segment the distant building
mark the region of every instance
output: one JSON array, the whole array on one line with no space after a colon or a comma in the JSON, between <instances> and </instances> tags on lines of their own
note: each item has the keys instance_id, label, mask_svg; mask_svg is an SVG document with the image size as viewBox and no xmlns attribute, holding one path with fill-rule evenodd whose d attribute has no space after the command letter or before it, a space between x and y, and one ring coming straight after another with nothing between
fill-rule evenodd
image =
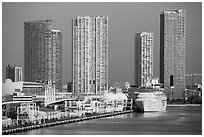
<instances>
[{"instance_id":1,"label":"distant building","mask_svg":"<svg viewBox=\"0 0 204 137\"><path fill-rule=\"evenodd\" d=\"M50 79L56 87L56 91L61 91L62 85L62 35L60 31L58 30L54 30L52 24L52 20L38 20L40 21L35 21L25 22L24 25L24 60L25 76L24 74L25 81L31 82L38 81L44 81Z\"/></svg>"},{"instance_id":2,"label":"distant building","mask_svg":"<svg viewBox=\"0 0 204 137\"><path fill-rule=\"evenodd\" d=\"M10 79L14 82L18 82L23 80L23 74L22 76L23 71L22 73L22 67L16 66L12 66L8 65L6 68L6 79Z\"/></svg>"},{"instance_id":3,"label":"distant building","mask_svg":"<svg viewBox=\"0 0 204 137\"><path fill-rule=\"evenodd\" d=\"M110 86L109 91L113 93L119 92L119 90L122 90L120 91L124 93L127 92L130 87L130 86L129 82L125 82L119 83L120 82L115 82L113 85L113 87L111 87Z\"/></svg>"},{"instance_id":4,"label":"distant building","mask_svg":"<svg viewBox=\"0 0 204 137\"><path fill-rule=\"evenodd\" d=\"M108 90L108 18L106 17L98 16L93 18L87 17L89 16L81 17L80 16L73 19L72 26L73 30L72 34L73 38L73 51L72 55L73 63L72 68L73 66L73 74L72 78L73 86L73 92L76 94L80 93L81 94L102 94L106 91Z\"/></svg>"},{"instance_id":5,"label":"distant building","mask_svg":"<svg viewBox=\"0 0 204 137\"><path fill-rule=\"evenodd\" d=\"M186 103L195 104L202 104L202 87L200 87L196 89L186 89L184 93L185 97L185 100L188 102Z\"/></svg>"},{"instance_id":6,"label":"distant building","mask_svg":"<svg viewBox=\"0 0 204 137\"><path fill-rule=\"evenodd\" d=\"M151 83L153 85L159 84L159 78L155 77L153 77Z\"/></svg>"},{"instance_id":7,"label":"distant building","mask_svg":"<svg viewBox=\"0 0 204 137\"><path fill-rule=\"evenodd\" d=\"M167 10L163 11L160 15L160 83L164 84L165 91L169 98L184 98L185 82L185 48L186 26L186 14L185 10L181 9L173 9L171 10Z\"/></svg>"},{"instance_id":8,"label":"distant building","mask_svg":"<svg viewBox=\"0 0 204 137\"><path fill-rule=\"evenodd\" d=\"M68 82L67 87L67 92L72 93L73 85L73 83L72 82Z\"/></svg>"},{"instance_id":9,"label":"distant building","mask_svg":"<svg viewBox=\"0 0 204 137\"><path fill-rule=\"evenodd\" d=\"M121 88L121 83L120 82L117 82L113 83L113 88Z\"/></svg>"},{"instance_id":10,"label":"distant building","mask_svg":"<svg viewBox=\"0 0 204 137\"><path fill-rule=\"evenodd\" d=\"M149 32L139 32L141 33L137 33L135 37L135 86L138 87L146 87L148 83L152 80L153 76L153 33Z\"/></svg>"},{"instance_id":11,"label":"distant building","mask_svg":"<svg viewBox=\"0 0 204 137\"><path fill-rule=\"evenodd\" d=\"M62 88L62 92L65 93L63 92L68 92L68 91L67 87L68 89L67 85L63 85Z\"/></svg>"}]
</instances>

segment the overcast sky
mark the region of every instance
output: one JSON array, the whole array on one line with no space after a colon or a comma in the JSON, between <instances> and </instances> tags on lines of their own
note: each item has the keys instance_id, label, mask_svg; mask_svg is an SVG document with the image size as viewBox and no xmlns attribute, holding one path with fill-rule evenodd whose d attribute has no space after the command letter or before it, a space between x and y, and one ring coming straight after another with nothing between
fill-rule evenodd
<instances>
[{"instance_id":1,"label":"overcast sky","mask_svg":"<svg viewBox=\"0 0 204 137\"><path fill-rule=\"evenodd\" d=\"M134 85L134 34L142 31L153 32L154 36L154 76L159 78L159 62L160 40L160 13L166 9L186 9L186 16L187 14L186 23L187 27L186 36L186 73L202 73L202 3L160 3L152 3L148 2L144 3L135 2L129 3L97 3L69 3L71 2L63 3L18 3L4 2L2 5L2 80L5 80L6 67L8 64L22 66L24 69L24 21L31 21L43 19L52 19L54 28L59 29L62 33L62 81L65 85L67 82L72 80L72 32L71 19L77 16L88 16L93 17L98 15L103 16L107 16L109 19L109 46L109 84L112 84L117 81L122 82L127 81Z\"/></svg>"}]
</instances>

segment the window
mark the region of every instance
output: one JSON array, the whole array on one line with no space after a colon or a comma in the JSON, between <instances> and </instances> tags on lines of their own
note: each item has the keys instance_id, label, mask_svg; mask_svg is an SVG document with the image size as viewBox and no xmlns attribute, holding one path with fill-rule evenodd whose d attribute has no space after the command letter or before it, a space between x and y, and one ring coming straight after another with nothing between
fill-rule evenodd
<instances>
[{"instance_id":1,"label":"window","mask_svg":"<svg viewBox=\"0 0 204 137\"><path fill-rule=\"evenodd\" d=\"M17 92L20 92L20 89L16 89L13 91Z\"/></svg>"}]
</instances>

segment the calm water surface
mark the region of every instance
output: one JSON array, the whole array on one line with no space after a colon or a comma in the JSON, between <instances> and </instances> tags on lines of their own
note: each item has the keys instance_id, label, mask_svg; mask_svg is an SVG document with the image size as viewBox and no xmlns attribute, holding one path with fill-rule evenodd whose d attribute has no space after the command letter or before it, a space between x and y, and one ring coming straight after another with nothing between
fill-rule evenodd
<instances>
[{"instance_id":1,"label":"calm water surface","mask_svg":"<svg viewBox=\"0 0 204 137\"><path fill-rule=\"evenodd\" d=\"M91 120L75 123L66 124L38 129L20 133L16 133L19 135L156 135L191 135L202 134L202 107L167 107L167 110L163 112L155 112L140 114L142 113L132 113L126 114L110 117Z\"/></svg>"}]
</instances>

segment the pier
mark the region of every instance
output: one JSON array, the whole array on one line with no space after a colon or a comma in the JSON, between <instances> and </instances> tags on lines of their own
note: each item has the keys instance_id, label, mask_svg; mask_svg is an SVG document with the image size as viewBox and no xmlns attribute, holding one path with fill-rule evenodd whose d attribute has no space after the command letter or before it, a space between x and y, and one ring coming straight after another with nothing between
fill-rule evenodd
<instances>
[{"instance_id":1,"label":"pier","mask_svg":"<svg viewBox=\"0 0 204 137\"><path fill-rule=\"evenodd\" d=\"M54 126L64 124L77 122L82 121L94 119L100 118L113 116L118 115L129 113L131 113L134 111L132 110L125 110L127 111L123 111L108 113L93 115L85 117L80 117L72 119L68 119L60 120L52 122L35 125L32 125L28 126L20 127L12 129L2 130L2 135L10 134L14 133L23 132L30 130L32 130L40 128Z\"/></svg>"}]
</instances>

